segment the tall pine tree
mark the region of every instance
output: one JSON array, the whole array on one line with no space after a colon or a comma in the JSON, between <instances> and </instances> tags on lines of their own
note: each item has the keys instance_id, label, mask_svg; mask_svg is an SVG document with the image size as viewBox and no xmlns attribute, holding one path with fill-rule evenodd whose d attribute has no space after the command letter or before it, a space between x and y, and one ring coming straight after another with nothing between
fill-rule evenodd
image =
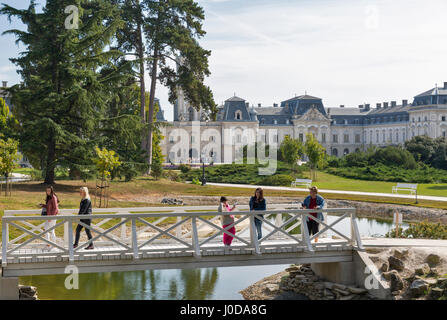
<instances>
[{"instance_id":1,"label":"tall pine tree","mask_svg":"<svg viewBox=\"0 0 447 320\"><path fill-rule=\"evenodd\" d=\"M99 72L112 59L122 55L119 51L110 49L109 45L116 31L122 24L119 12L114 4L106 0L47 0L42 13L36 13L34 0L26 10L19 10L4 4L0 11L10 19L14 17L18 18L27 26L27 30L9 30L4 33L15 35L18 43L22 43L27 49L18 57L10 60L18 67L23 83L10 89L16 114L21 124L21 149L26 156L45 171L45 183L54 184L55 168L58 164L82 163L93 156L95 142L95 133L110 98L105 89L110 82L114 82L120 75L120 70L109 72ZM67 15L64 10L70 5L75 5L79 10L79 29L66 29Z\"/></svg>"},{"instance_id":2,"label":"tall pine tree","mask_svg":"<svg viewBox=\"0 0 447 320\"><path fill-rule=\"evenodd\" d=\"M146 41L146 54L151 82L150 90L149 108L148 145L147 159L150 165L152 161L153 140L154 124L155 101L157 81L169 88L169 102L174 103L177 98L177 91L180 87L185 94L186 100L197 110L214 110L216 106L210 88L204 85L204 78L210 75L208 60L211 52L204 49L199 45L198 40L206 34L202 27L202 23L205 18L203 9L194 0L142 0L144 19L144 30ZM177 64L181 59L182 63L177 68Z\"/></svg>"}]
</instances>

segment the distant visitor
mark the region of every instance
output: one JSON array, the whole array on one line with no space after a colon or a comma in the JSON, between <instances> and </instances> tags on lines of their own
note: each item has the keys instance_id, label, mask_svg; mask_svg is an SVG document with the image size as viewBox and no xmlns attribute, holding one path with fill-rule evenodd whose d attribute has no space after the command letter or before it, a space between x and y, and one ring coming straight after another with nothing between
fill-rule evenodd
<instances>
[{"instance_id":1,"label":"distant visitor","mask_svg":"<svg viewBox=\"0 0 447 320\"><path fill-rule=\"evenodd\" d=\"M314 186L314 187L309 188L310 195L306 197L301 206L306 209L323 209L325 204L325 200L322 196L318 195L318 188ZM317 234L319 230L319 223L312 218L306 217L306 221L310 236ZM318 213L314 212L309 214L321 221L324 221L324 217L323 213L319 212ZM318 242L318 237L316 237L314 242Z\"/></svg>"}]
</instances>

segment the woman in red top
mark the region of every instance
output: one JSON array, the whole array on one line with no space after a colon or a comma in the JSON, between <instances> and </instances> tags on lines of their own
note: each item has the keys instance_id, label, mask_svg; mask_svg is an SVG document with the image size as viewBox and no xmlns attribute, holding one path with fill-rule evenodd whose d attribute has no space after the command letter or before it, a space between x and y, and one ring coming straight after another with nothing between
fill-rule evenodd
<instances>
[{"instance_id":1,"label":"woman in red top","mask_svg":"<svg viewBox=\"0 0 447 320\"><path fill-rule=\"evenodd\" d=\"M54 216L58 214L59 213L59 209L58 207L59 201L56 195L52 186L50 186L46 188L46 199L45 204L40 204L40 208L41 207L46 209L46 215L49 216ZM45 234L48 241L50 241L56 242L55 228L49 232ZM45 231L55 226L56 222L56 220L49 220L45 222L45 226L44 227ZM50 247L49 243L46 247ZM51 240L50 239L51 236Z\"/></svg>"}]
</instances>

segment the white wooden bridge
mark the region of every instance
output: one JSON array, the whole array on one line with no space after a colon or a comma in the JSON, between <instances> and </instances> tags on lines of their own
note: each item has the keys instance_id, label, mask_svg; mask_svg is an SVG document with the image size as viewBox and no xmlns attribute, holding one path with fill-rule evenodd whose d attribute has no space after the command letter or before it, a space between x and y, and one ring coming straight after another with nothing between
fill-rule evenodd
<instances>
[{"instance_id":1,"label":"white wooden bridge","mask_svg":"<svg viewBox=\"0 0 447 320\"><path fill-rule=\"evenodd\" d=\"M76 265L81 273L98 272L129 271L153 269L172 269L304 263L351 262L353 250L364 250L356 222L355 208L345 208L314 210L297 209L297 205L271 205L273 210L263 212L263 237L258 241L254 220L258 212L250 212L248 206L238 206L239 211L225 214L235 214L234 226L237 230L231 249L225 248L222 242L222 236L232 225L225 229L221 227L221 213L216 212L216 206L200 207L164 207L104 209L95 209L92 216L78 216L76 210L62 210L60 215L53 217L42 217L39 210L5 211L2 221L2 240L1 261L3 277L14 277L30 275L63 274L67 265ZM317 235L309 236L305 220L311 213L319 211L326 215L330 213L339 216L332 224L320 220L320 231ZM85 250L89 243L83 229L80 245L73 249L74 231L78 223L91 230L93 235L94 250ZM344 219L350 219L351 229L346 235L333 228ZM46 220L57 220L54 227L44 231L44 225ZM47 240L46 235L54 229L56 232L57 240ZM92 219L91 227L82 223L80 219L90 218ZM329 229L338 236L331 238L325 237ZM315 237L319 237L318 244L313 241Z\"/></svg>"}]
</instances>

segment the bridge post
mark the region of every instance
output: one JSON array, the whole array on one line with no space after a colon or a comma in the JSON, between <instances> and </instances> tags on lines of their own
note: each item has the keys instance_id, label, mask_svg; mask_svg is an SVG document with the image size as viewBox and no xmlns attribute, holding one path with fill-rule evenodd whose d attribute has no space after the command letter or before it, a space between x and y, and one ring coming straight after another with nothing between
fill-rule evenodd
<instances>
[{"instance_id":1,"label":"bridge post","mask_svg":"<svg viewBox=\"0 0 447 320\"><path fill-rule=\"evenodd\" d=\"M123 242L124 243L126 239L126 223L123 223L121 226L121 239ZM121 222L124 222L125 220L125 218L123 218L122 217Z\"/></svg>"},{"instance_id":2,"label":"bridge post","mask_svg":"<svg viewBox=\"0 0 447 320\"><path fill-rule=\"evenodd\" d=\"M133 255L134 259L139 259L138 250L137 232L136 227L136 219L134 218L131 219L132 237L132 241Z\"/></svg>"},{"instance_id":3,"label":"bridge post","mask_svg":"<svg viewBox=\"0 0 447 320\"><path fill-rule=\"evenodd\" d=\"M250 217L250 227L251 245L253 246L254 250L254 254L259 255L261 254L258 241L256 228L255 223L255 217L256 216L252 215Z\"/></svg>"},{"instance_id":4,"label":"bridge post","mask_svg":"<svg viewBox=\"0 0 447 320\"><path fill-rule=\"evenodd\" d=\"M313 252L314 252L310 239L308 227L306 221L306 216L307 215L303 214L301 216L302 222L301 220L302 234L302 239L307 247L308 251Z\"/></svg>"},{"instance_id":5,"label":"bridge post","mask_svg":"<svg viewBox=\"0 0 447 320\"><path fill-rule=\"evenodd\" d=\"M178 225L176 229L176 236L177 238L181 238L182 234L182 232L181 225ZM178 216L177 219L177 223L179 223L180 222L182 217Z\"/></svg>"},{"instance_id":6,"label":"bridge post","mask_svg":"<svg viewBox=\"0 0 447 320\"><path fill-rule=\"evenodd\" d=\"M6 266L7 264L7 251L9 234L8 231L7 224L8 223L3 220L2 221L2 267Z\"/></svg>"},{"instance_id":7,"label":"bridge post","mask_svg":"<svg viewBox=\"0 0 447 320\"><path fill-rule=\"evenodd\" d=\"M277 228L280 228L282 224L283 220L282 218L282 214L280 213L279 212L276 216L275 220L275 224ZM280 234L278 233L276 233L276 238L279 238Z\"/></svg>"},{"instance_id":8,"label":"bridge post","mask_svg":"<svg viewBox=\"0 0 447 320\"><path fill-rule=\"evenodd\" d=\"M200 257L201 256L200 249L200 245L198 235L197 225L197 221L196 216L193 216L192 219L192 232L193 230L192 237L193 246L194 250L194 254L196 257Z\"/></svg>"},{"instance_id":9,"label":"bridge post","mask_svg":"<svg viewBox=\"0 0 447 320\"><path fill-rule=\"evenodd\" d=\"M361 236L359 231L356 219L356 214L354 210L351 214L351 245L354 246L356 242L359 250L364 250L364 248L362 244Z\"/></svg>"},{"instance_id":10,"label":"bridge post","mask_svg":"<svg viewBox=\"0 0 447 320\"><path fill-rule=\"evenodd\" d=\"M68 220L70 221L67 221L64 227L68 232L66 233L67 235L68 246L69 256L69 261L72 262L74 261L74 257L73 238L73 224L72 220Z\"/></svg>"}]
</instances>

